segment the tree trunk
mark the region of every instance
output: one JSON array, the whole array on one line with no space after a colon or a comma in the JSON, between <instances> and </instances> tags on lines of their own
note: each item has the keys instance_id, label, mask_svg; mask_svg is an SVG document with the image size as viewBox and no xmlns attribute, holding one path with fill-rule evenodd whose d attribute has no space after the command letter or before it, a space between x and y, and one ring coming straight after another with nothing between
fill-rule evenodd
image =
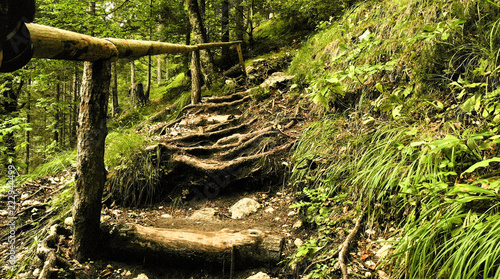
<instances>
[{"instance_id":1,"label":"tree trunk","mask_svg":"<svg viewBox=\"0 0 500 279\"><path fill-rule=\"evenodd\" d=\"M249 42L252 47L254 43L253 35L254 25L253 21L254 15L254 9L255 1L253 0L251 0L251 4L249 8L249 13L247 21L247 32L249 36Z\"/></svg>"},{"instance_id":2,"label":"tree trunk","mask_svg":"<svg viewBox=\"0 0 500 279\"><path fill-rule=\"evenodd\" d=\"M235 28L236 40L241 40L241 42L244 38L244 15L243 4L243 0L236 0L235 11Z\"/></svg>"},{"instance_id":3,"label":"tree trunk","mask_svg":"<svg viewBox=\"0 0 500 279\"><path fill-rule=\"evenodd\" d=\"M222 3L221 24L222 35L221 38L222 42L229 42L230 38L229 27L229 1L227 0L223 0ZM229 46L223 46L222 49L222 61L224 65L228 65L230 60L229 51Z\"/></svg>"},{"instance_id":4,"label":"tree trunk","mask_svg":"<svg viewBox=\"0 0 500 279\"><path fill-rule=\"evenodd\" d=\"M248 230L237 232L226 230L209 232L173 229L145 227L135 224L118 224L111 228L104 229L112 231L110 251L121 258L134 258L142 261L146 259L157 260L164 262L183 262L187 265L188 261L220 264L229 263L233 258L233 264L240 267L245 267L268 263L279 263L283 245L283 238L275 235L267 235L259 230Z\"/></svg>"},{"instance_id":5,"label":"tree trunk","mask_svg":"<svg viewBox=\"0 0 500 279\"><path fill-rule=\"evenodd\" d=\"M72 89L73 93L72 104L72 110L71 131L71 135L70 146L73 147L76 145L77 131L78 112L79 110L78 105L79 101L78 84L78 65L79 64L75 63L73 78L73 85Z\"/></svg>"},{"instance_id":6,"label":"tree trunk","mask_svg":"<svg viewBox=\"0 0 500 279\"><path fill-rule=\"evenodd\" d=\"M111 82L112 102L112 106L113 104L112 111L112 115L115 116L121 112L121 110L119 106L118 92L117 75L117 65L116 61L112 63L112 78Z\"/></svg>"},{"instance_id":7,"label":"tree trunk","mask_svg":"<svg viewBox=\"0 0 500 279\"><path fill-rule=\"evenodd\" d=\"M150 92L151 87L152 71L152 60L151 56L148 56L148 66L147 79L146 88L144 91L144 103L148 105Z\"/></svg>"},{"instance_id":8,"label":"tree trunk","mask_svg":"<svg viewBox=\"0 0 500 279\"><path fill-rule=\"evenodd\" d=\"M170 77L169 74L169 57L167 54L165 57L165 80L168 81Z\"/></svg>"},{"instance_id":9,"label":"tree trunk","mask_svg":"<svg viewBox=\"0 0 500 279\"><path fill-rule=\"evenodd\" d=\"M200 61L200 51L194 51L192 52L191 71L192 88L191 99L191 104L197 104L201 102L201 87L202 77Z\"/></svg>"},{"instance_id":10,"label":"tree trunk","mask_svg":"<svg viewBox=\"0 0 500 279\"><path fill-rule=\"evenodd\" d=\"M106 176L106 171L104 162L105 140L107 133L106 119L111 71L111 63L108 59L94 62L85 62L82 86L79 119L77 169L73 210L73 252L76 259L83 262L90 257L98 256L101 252L101 233L100 228L101 202Z\"/></svg>"},{"instance_id":11,"label":"tree trunk","mask_svg":"<svg viewBox=\"0 0 500 279\"><path fill-rule=\"evenodd\" d=\"M160 84L162 81L162 69L161 65L162 60L161 56L158 56L157 59L157 84Z\"/></svg>"},{"instance_id":12,"label":"tree trunk","mask_svg":"<svg viewBox=\"0 0 500 279\"><path fill-rule=\"evenodd\" d=\"M135 60L132 60L131 63L131 72L130 70L131 78L131 85L133 86L135 83Z\"/></svg>"},{"instance_id":13,"label":"tree trunk","mask_svg":"<svg viewBox=\"0 0 500 279\"><path fill-rule=\"evenodd\" d=\"M135 106L141 106L146 105L146 100L144 92L144 88L142 83L138 83L131 86L129 90L129 96L130 94L132 100L132 104Z\"/></svg>"},{"instance_id":14,"label":"tree trunk","mask_svg":"<svg viewBox=\"0 0 500 279\"><path fill-rule=\"evenodd\" d=\"M31 137L30 130L25 131L26 143L26 151L25 149L26 155L25 159L26 169L26 173L28 174L29 173L30 159L30 151ZM26 111L27 109L26 122L27 124L31 124L31 93L30 88L28 88L27 93L27 102L26 107L27 105ZM31 78L27 84L31 85Z\"/></svg>"},{"instance_id":15,"label":"tree trunk","mask_svg":"<svg viewBox=\"0 0 500 279\"><path fill-rule=\"evenodd\" d=\"M203 20L201 16L197 0L187 0L189 18L195 43L198 44L208 43L208 39L204 27ZM213 60L209 51L207 50L203 50L199 52L202 65L202 72L205 84L209 88L212 83L212 78L214 71Z\"/></svg>"},{"instance_id":16,"label":"tree trunk","mask_svg":"<svg viewBox=\"0 0 500 279\"><path fill-rule=\"evenodd\" d=\"M60 108L59 110L60 104L60 97L61 91L60 84L59 81L56 85L56 101L55 103L56 109L54 117L54 123L55 121L54 128L54 132L53 139L58 147L60 147L59 139L60 131Z\"/></svg>"},{"instance_id":17,"label":"tree trunk","mask_svg":"<svg viewBox=\"0 0 500 279\"><path fill-rule=\"evenodd\" d=\"M185 37L185 45L190 45L191 41L191 30L188 29L186 32ZM191 53L185 53L184 60L184 68L187 69L189 68L190 54Z\"/></svg>"}]
</instances>

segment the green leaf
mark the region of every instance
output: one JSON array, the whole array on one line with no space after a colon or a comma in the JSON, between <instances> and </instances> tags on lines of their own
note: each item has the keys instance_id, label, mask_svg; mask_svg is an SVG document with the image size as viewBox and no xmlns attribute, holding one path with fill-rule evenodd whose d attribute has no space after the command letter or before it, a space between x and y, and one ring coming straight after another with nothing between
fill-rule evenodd
<instances>
[{"instance_id":1,"label":"green leaf","mask_svg":"<svg viewBox=\"0 0 500 279\"><path fill-rule=\"evenodd\" d=\"M384 93L384 90L382 84L378 83L375 85L375 87L380 93Z\"/></svg>"},{"instance_id":2,"label":"green leaf","mask_svg":"<svg viewBox=\"0 0 500 279\"><path fill-rule=\"evenodd\" d=\"M481 161L481 162L476 163L463 172L464 173L470 173L474 171L479 168L484 167L488 167L491 162L500 162L500 158L496 157L489 159Z\"/></svg>"},{"instance_id":3,"label":"green leaf","mask_svg":"<svg viewBox=\"0 0 500 279\"><path fill-rule=\"evenodd\" d=\"M461 107L462 111L466 113L471 113L474 109L474 107L476 103L476 96L473 96L466 101L464 103Z\"/></svg>"},{"instance_id":4,"label":"green leaf","mask_svg":"<svg viewBox=\"0 0 500 279\"><path fill-rule=\"evenodd\" d=\"M395 117L395 119L401 116L401 111L403 107L403 105L399 105L397 106L392 109L392 115L394 119Z\"/></svg>"},{"instance_id":5,"label":"green leaf","mask_svg":"<svg viewBox=\"0 0 500 279\"><path fill-rule=\"evenodd\" d=\"M461 192L471 194L483 194L490 195L494 196L495 195L494 191L486 189L468 184L456 184L454 188L451 192L452 193L459 193Z\"/></svg>"}]
</instances>

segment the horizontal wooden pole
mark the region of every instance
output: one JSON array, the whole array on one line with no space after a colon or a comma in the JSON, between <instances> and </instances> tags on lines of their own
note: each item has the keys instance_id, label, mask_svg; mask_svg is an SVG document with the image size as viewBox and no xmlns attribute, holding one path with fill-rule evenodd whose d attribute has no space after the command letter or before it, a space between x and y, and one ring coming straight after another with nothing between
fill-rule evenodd
<instances>
[{"instance_id":1,"label":"horizontal wooden pole","mask_svg":"<svg viewBox=\"0 0 500 279\"><path fill-rule=\"evenodd\" d=\"M112 43L106 40L96 38L86 35L42 25L34 24L26 24L31 35L34 51L33 58L40 58L72 60L87 61L96 61L102 59L112 59L118 57L118 50Z\"/></svg>"},{"instance_id":2,"label":"horizontal wooden pole","mask_svg":"<svg viewBox=\"0 0 500 279\"><path fill-rule=\"evenodd\" d=\"M207 49L230 45L241 44L241 41L228 42L208 43L196 45L185 45L166 43L154 41L131 40L110 38L102 39L78 33L36 24L26 24L29 30L31 35L34 47L34 58L41 58L86 61L96 61L101 59L136 58L151 55L168 54L185 53L203 49Z\"/></svg>"}]
</instances>

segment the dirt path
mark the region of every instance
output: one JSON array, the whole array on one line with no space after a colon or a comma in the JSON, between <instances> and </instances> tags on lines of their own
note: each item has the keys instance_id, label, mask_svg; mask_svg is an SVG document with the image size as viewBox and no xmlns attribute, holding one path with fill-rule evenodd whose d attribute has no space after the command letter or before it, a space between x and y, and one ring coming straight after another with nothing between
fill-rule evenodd
<instances>
[{"instance_id":1,"label":"dirt path","mask_svg":"<svg viewBox=\"0 0 500 279\"><path fill-rule=\"evenodd\" d=\"M284 83L278 82L267 88L255 88L220 97L204 97L201 104L186 106L176 120L152 125L146 131L159 143L145 148L161 169L165 170L160 183L161 191L153 204L140 208L120 206L119 198L114 202L107 202L104 206L101 220L103 224L130 223L150 227L209 232L228 230L233 232L256 229L266 234L280 236L285 240L281 258L287 257L294 250L296 239L305 239L307 233L295 210L289 208L294 201L294 193L287 189L286 182L290 164L290 150L304 128L313 118L299 98L289 97L286 78ZM158 265L150 262L134 263L115 262L110 260L85 263L78 263L70 259L71 235L66 235L57 246L58 255L66 259L67 271L59 272L59 278L229 278L228 266L216 267L204 264L186 269L184 260ZM47 223L51 215L47 203L63 190L72 180L74 173L70 171L25 185L19 190L28 195L23 197L26 202L20 210L26 214L18 234L28 234L42 224L47 229L51 223ZM238 219L233 218L229 208L243 198L249 198L258 203L260 207L255 212ZM233 278L246 278L260 270L276 277L285 278L286 267L266 265L256 268L239 270L233 274ZM20 278L36 278L42 266L28 266ZM66 228L70 229L71 222L66 219ZM5 204L5 197L0 197L0 203ZM32 220L39 223L29 225ZM34 209L38 219L34 219ZM6 252L3 248L2 259Z\"/></svg>"}]
</instances>

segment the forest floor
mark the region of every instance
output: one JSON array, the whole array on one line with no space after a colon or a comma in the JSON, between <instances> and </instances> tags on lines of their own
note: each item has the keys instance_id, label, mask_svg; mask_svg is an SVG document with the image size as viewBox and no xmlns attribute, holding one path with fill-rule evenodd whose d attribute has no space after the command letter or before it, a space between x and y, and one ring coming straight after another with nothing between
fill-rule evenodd
<instances>
[{"instance_id":1,"label":"forest floor","mask_svg":"<svg viewBox=\"0 0 500 279\"><path fill-rule=\"evenodd\" d=\"M168 189L161 190L162 195L176 195L177 199L157 199L151 204L141 207L124 206L117 202L108 202L103 205L101 221L105 224L120 223L132 223L150 227L186 230L202 232L223 230L240 231L248 229L257 229L267 234L281 236L284 240L281 261L289 257L308 235L305 226L300 219L298 211L289 208L295 201L295 193L286 186L290 163L290 149L308 123L317 118L308 101L303 103L303 97L290 95L288 91L291 79L264 66L247 69L254 72L265 71L266 85L249 89L244 85L235 93L226 96L204 97L200 105L188 105L174 121L157 123L141 130L158 143L145 149L156 155L158 163L170 169L162 179ZM106 260L79 263L70 258L71 234L60 237L55 249L60 261L57 265L60 269L52 271L59 278L230 278L227 268L214 267L209 264L193 267L181 268L183 259L160 266L145 261L141 263L128 263ZM54 211L50 206L74 180L75 170L68 170L55 176L47 177L21 185L15 190L22 194L18 202L16 238L25 241L17 246L26 248L25 255L34 258L18 278L38 278L42 269L42 264L34 253L37 241L32 240L33 231L43 227L46 231L52 224L64 222L53 219ZM235 271L232 278L245 278L260 271L267 273L274 277L285 278L288 267L270 265ZM259 211L239 219L231 218L230 207L243 198L250 198L259 203ZM9 229L7 219L1 225L2 233L2 243L6 242ZM7 208L7 193L0 196L0 208ZM67 231L71 231L71 220L66 218L64 226ZM3 259L8 251L5 244L0 252ZM210 213L201 217L192 217L199 211ZM9 213L1 211L2 216Z\"/></svg>"}]
</instances>

